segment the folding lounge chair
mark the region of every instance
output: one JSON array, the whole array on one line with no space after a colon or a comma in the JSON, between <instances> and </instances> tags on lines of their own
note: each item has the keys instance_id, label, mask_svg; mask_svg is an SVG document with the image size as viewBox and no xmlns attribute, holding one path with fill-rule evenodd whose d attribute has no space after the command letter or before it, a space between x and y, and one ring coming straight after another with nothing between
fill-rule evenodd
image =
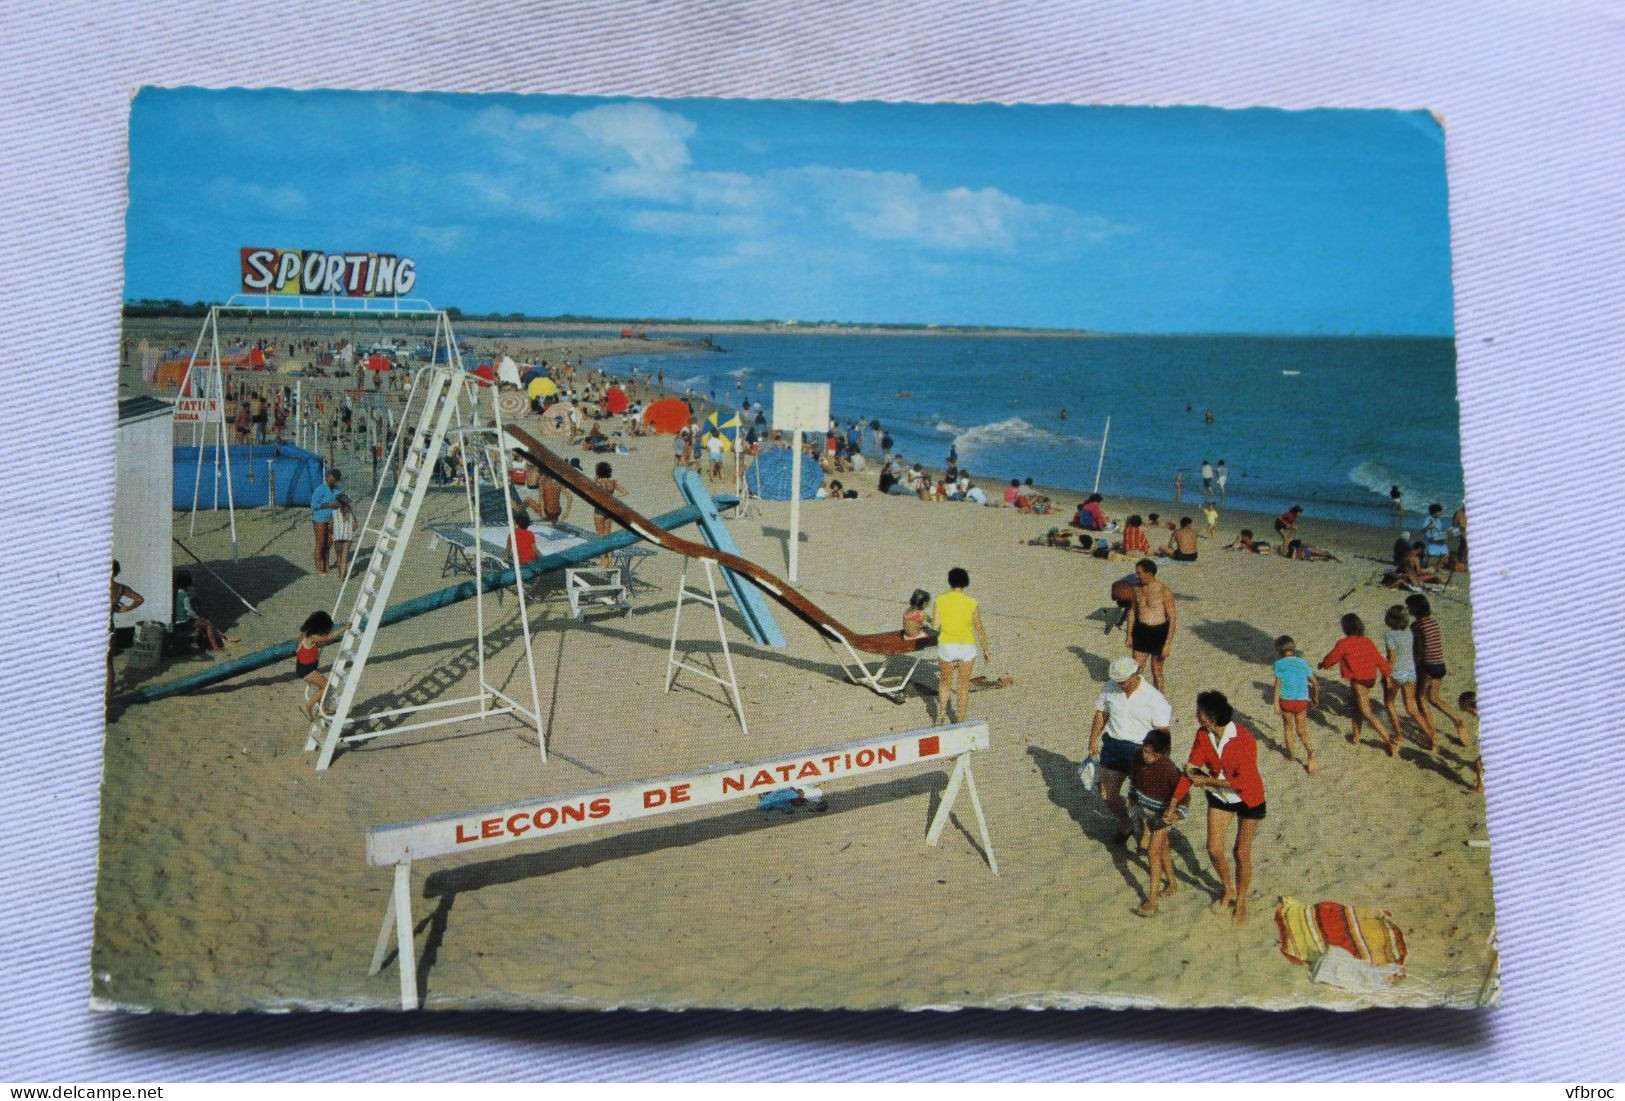
<instances>
[{"instance_id":1,"label":"folding lounge chair","mask_svg":"<svg viewBox=\"0 0 1625 1101\"><path fill-rule=\"evenodd\" d=\"M886 672L891 659L886 655L872 669L843 636L827 626L823 628L827 643L835 654L849 680L853 683L864 686L899 703L903 702L903 695L923 659L923 651L915 651L905 672L888 678Z\"/></svg>"}]
</instances>

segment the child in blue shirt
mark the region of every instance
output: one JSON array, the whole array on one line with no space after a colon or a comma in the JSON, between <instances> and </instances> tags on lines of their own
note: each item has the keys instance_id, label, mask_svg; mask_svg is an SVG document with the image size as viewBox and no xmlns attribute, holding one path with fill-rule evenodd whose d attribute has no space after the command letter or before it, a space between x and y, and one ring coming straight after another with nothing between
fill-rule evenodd
<instances>
[{"instance_id":1,"label":"child in blue shirt","mask_svg":"<svg viewBox=\"0 0 1625 1101\"><path fill-rule=\"evenodd\" d=\"M1285 749L1288 759L1295 761L1293 744L1294 734L1302 742L1306 755L1306 771L1311 774L1318 772L1319 765L1308 738L1304 718L1309 706L1318 705L1319 683L1310 664L1297 654L1293 637L1284 635L1274 640L1279 657L1273 666L1274 682L1274 709L1282 716Z\"/></svg>"}]
</instances>

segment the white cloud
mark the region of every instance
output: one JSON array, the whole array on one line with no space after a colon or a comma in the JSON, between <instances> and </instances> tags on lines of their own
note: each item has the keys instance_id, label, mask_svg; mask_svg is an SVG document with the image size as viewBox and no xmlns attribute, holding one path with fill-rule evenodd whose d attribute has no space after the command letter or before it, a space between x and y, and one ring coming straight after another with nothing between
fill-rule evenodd
<instances>
[{"instance_id":1,"label":"white cloud","mask_svg":"<svg viewBox=\"0 0 1625 1101\"><path fill-rule=\"evenodd\" d=\"M1028 202L995 187L932 189L915 174L815 165L755 174L695 170L689 143L698 131L692 120L647 102L595 106L571 115L519 114L507 108L489 108L475 117L475 130L492 138L493 159L513 166L512 173L465 174L457 179L494 209L511 210L537 217L568 217L573 212L610 214L634 232L715 240L718 256L749 242L834 244L842 239L909 245L940 255L1054 255L1133 230L1065 207Z\"/></svg>"},{"instance_id":2,"label":"white cloud","mask_svg":"<svg viewBox=\"0 0 1625 1101\"><path fill-rule=\"evenodd\" d=\"M411 227L411 232L428 244L443 251L451 251L459 247L467 236L466 228L458 226L433 226L418 225Z\"/></svg>"},{"instance_id":3,"label":"white cloud","mask_svg":"<svg viewBox=\"0 0 1625 1101\"><path fill-rule=\"evenodd\" d=\"M480 112L474 119L474 130L493 138L495 154L507 162L538 166L562 159L575 163L581 173L578 183L583 191L619 199L681 200L691 161L687 141L697 129L689 119L646 103L595 106L570 116L543 114L518 114L508 108L494 107Z\"/></svg>"},{"instance_id":4,"label":"white cloud","mask_svg":"<svg viewBox=\"0 0 1625 1101\"><path fill-rule=\"evenodd\" d=\"M580 112L570 117L571 123L584 134L603 145L620 150L638 167L653 172L672 174L686 168L691 162L686 140L695 134L696 126L687 119L649 104L631 103L605 105Z\"/></svg>"},{"instance_id":5,"label":"white cloud","mask_svg":"<svg viewBox=\"0 0 1625 1101\"><path fill-rule=\"evenodd\" d=\"M789 191L805 191L808 205L827 209L860 235L877 240L908 242L943 252L978 252L1007 253L1022 249L1045 249L1103 239L1129 229L1055 205L1028 203L996 188L975 189L959 187L934 192L914 174L812 166L784 173Z\"/></svg>"},{"instance_id":6,"label":"white cloud","mask_svg":"<svg viewBox=\"0 0 1625 1101\"><path fill-rule=\"evenodd\" d=\"M724 238L743 237L759 232L762 227L759 219L747 214L721 214L698 211L668 210L643 210L631 212L623 222L629 229L674 236Z\"/></svg>"},{"instance_id":7,"label":"white cloud","mask_svg":"<svg viewBox=\"0 0 1625 1101\"><path fill-rule=\"evenodd\" d=\"M267 187L259 184L219 176L211 184L211 193L214 199L222 205L254 207L280 215L289 215L303 212L309 208L309 201L300 189L290 186Z\"/></svg>"},{"instance_id":8,"label":"white cloud","mask_svg":"<svg viewBox=\"0 0 1625 1101\"><path fill-rule=\"evenodd\" d=\"M554 216L555 210L536 189L516 174L500 175L467 172L458 174L450 181L456 186L462 188L466 195L479 204L481 214L502 213L517 213L533 219L544 220Z\"/></svg>"}]
</instances>

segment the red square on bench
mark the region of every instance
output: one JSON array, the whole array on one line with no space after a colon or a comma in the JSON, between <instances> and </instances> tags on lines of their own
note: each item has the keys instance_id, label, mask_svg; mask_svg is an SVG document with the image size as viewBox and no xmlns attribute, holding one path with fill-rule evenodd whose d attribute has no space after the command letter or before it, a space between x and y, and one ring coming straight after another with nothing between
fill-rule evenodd
<instances>
[{"instance_id":1,"label":"red square on bench","mask_svg":"<svg viewBox=\"0 0 1625 1101\"><path fill-rule=\"evenodd\" d=\"M932 735L919 738L918 753L921 758L935 755L940 752L940 741L938 736Z\"/></svg>"}]
</instances>

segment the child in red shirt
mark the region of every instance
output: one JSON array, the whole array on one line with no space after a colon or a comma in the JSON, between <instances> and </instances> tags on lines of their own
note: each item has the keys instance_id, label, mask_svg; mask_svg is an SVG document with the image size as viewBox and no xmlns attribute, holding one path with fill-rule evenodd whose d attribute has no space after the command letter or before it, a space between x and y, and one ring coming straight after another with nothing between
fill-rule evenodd
<instances>
[{"instance_id":1,"label":"child in red shirt","mask_svg":"<svg viewBox=\"0 0 1625 1101\"><path fill-rule=\"evenodd\" d=\"M530 531L531 521L527 512L521 509L515 509L513 535L519 567L523 568L535 560L537 556L536 536Z\"/></svg>"},{"instance_id":2,"label":"child in red shirt","mask_svg":"<svg viewBox=\"0 0 1625 1101\"><path fill-rule=\"evenodd\" d=\"M1150 544L1142 526L1141 518L1137 515L1132 515L1127 519L1122 541L1118 548L1123 554L1149 556L1151 552Z\"/></svg>"},{"instance_id":3,"label":"child in red shirt","mask_svg":"<svg viewBox=\"0 0 1625 1101\"><path fill-rule=\"evenodd\" d=\"M1399 741L1376 716L1371 707L1370 692L1379 675L1386 677L1392 674L1391 666L1366 635L1363 622L1357 614L1349 613L1342 617L1340 623L1345 636L1321 661L1320 668L1328 669L1336 665L1349 687L1355 704L1350 716L1352 729L1348 737L1350 744L1358 744L1362 733L1361 719L1369 721L1381 737L1391 757L1399 755Z\"/></svg>"},{"instance_id":4,"label":"child in red shirt","mask_svg":"<svg viewBox=\"0 0 1625 1101\"><path fill-rule=\"evenodd\" d=\"M1182 773L1170 758L1171 736L1166 729L1153 728L1146 735L1132 765L1131 777L1145 832L1149 834L1148 855L1149 878L1144 903L1131 909L1137 916L1148 917L1156 914L1158 899L1170 896L1177 890L1170 850L1170 803L1176 806L1189 798L1175 799Z\"/></svg>"}]
</instances>

